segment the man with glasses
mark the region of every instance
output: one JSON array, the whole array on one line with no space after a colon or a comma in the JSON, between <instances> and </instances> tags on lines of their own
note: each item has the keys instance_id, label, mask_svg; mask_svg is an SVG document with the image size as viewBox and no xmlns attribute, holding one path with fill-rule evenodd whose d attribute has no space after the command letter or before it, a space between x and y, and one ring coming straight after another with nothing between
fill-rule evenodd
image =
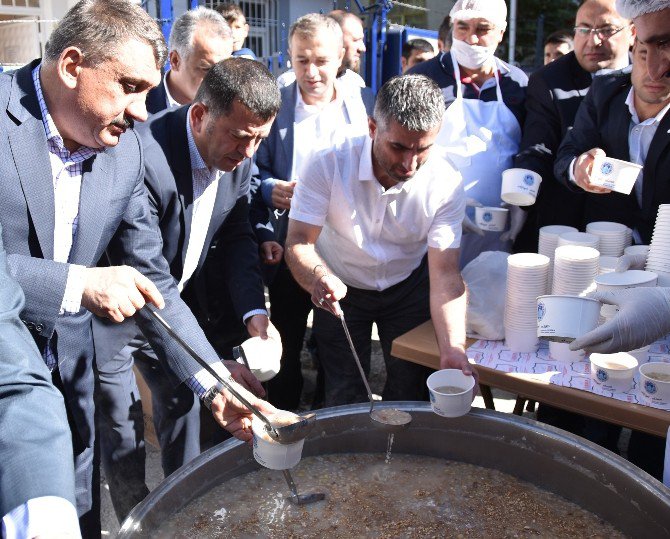
<instances>
[{"instance_id":1,"label":"man with glasses","mask_svg":"<svg viewBox=\"0 0 670 539\"><path fill-rule=\"evenodd\" d=\"M450 51L414 67L408 73L428 75L441 87L447 108L444 122L437 143L447 148L447 156L462 175L469 205L500 206L501 173L512 166L513 157L518 151L524 114L524 103L527 77L521 70L504 62L495 56L496 49L501 42L506 28L507 7L504 0L458 0L451 11L453 41ZM475 209L471 207L466 212L460 262L461 268L481 253L488 250L510 250L512 232L484 232L471 222Z\"/></svg>"},{"instance_id":2,"label":"man with glasses","mask_svg":"<svg viewBox=\"0 0 670 539\"><path fill-rule=\"evenodd\" d=\"M516 252L536 251L538 243L538 231L541 226L558 224L572 226L582 229L589 222L602 219L601 206L588 203L586 194L569 191L554 178L553 169L556 151L565 135L572 127L577 110L588 90L595 75L605 70L620 69L629 65L629 49L632 44L634 32L629 20L623 18L615 9L614 0L586 0L578 9L575 22L574 51L538 70L530 77L526 102L526 116L520 150L514 161L516 167L532 170L540 174L543 180L536 203L527 213L527 220L514 245Z\"/></svg>"}]
</instances>

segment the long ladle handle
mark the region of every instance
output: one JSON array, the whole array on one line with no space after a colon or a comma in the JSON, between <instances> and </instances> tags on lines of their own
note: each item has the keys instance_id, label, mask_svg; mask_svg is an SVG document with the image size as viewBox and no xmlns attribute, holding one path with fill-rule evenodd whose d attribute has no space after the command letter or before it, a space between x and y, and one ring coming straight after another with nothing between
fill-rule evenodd
<instances>
[{"instance_id":1,"label":"long ladle handle","mask_svg":"<svg viewBox=\"0 0 670 539\"><path fill-rule=\"evenodd\" d=\"M297 487L288 469L287 469L282 470L285 479L293 496L297 499L299 498Z\"/></svg>"},{"instance_id":2,"label":"long ladle handle","mask_svg":"<svg viewBox=\"0 0 670 539\"><path fill-rule=\"evenodd\" d=\"M353 355L357 365L367 392L370 403L370 409L369 413L372 413L373 407L374 402L371 390L369 385L363 368L354 346L352 339L345 320L343 311L340 309L339 317L341 321L345 334L350 346L352 354Z\"/></svg>"},{"instance_id":3,"label":"long ladle handle","mask_svg":"<svg viewBox=\"0 0 670 539\"><path fill-rule=\"evenodd\" d=\"M279 438L279 434L264 414L263 414L226 381L220 377L218 373L192 349L190 345L184 341L158 313L147 305L145 307L154 318L163 326L173 339L179 343L196 361L199 364L242 403L247 408L262 421L266 424L267 427L274 437Z\"/></svg>"}]
</instances>

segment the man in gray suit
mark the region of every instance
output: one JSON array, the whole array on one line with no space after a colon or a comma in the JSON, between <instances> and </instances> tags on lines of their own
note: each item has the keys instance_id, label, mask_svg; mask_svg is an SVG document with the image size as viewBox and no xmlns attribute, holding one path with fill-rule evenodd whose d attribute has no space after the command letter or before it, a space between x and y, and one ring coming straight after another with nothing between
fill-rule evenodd
<instances>
[{"instance_id":1,"label":"man in gray suit","mask_svg":"<svg viewBox=\"0 0 670 539\"><path fill-rule=\"evenodd\" d=\"M367 131L367 119L373 105L374 97L369 89L352 88L335 80L344 53L342 31L335 19L317 14L309 14L300 18L291 26L289 37L291 59L297 78L295 82L281 89L282 106L268 138L260 145L257 156L260 186L255 195L269 208L273 227L264 226L263 222L255 224L255 230L261 244L270 247L273 240L283 245L288 225L288 210L295 185L299 178L299 170L309 159L309 155L317 145L327 145L347 133ZM307 318L312 306L309 296L294 280L285 264L281 263L265 276L269 284L272 319L282 338L283 350L280 373L269 383L268 399L280 408L294 409L298 407L303 383L300 364L300 354L305 333Z\"/></svg>"},{"instance_id":2,"label":"man in gray suit","mask_svg":"<svg viewBox=\"0 0 670 539\"><path fill-rule=\"evenodd\" d=\"M248 199L252 168L251 158L261 140L267 136L281 102L275 79L261 63L246 59L232 58L215 64L204 79L192 105L169 110L154 116L137 129L145 155L145 179L152 211L159 219L165 257L185 301L206 329L221 312L226 321L225 332L237 346L247 335L280 338L268 318L259 264L258 247L250 224ZM184 386L174 387L145 339L137 334L129 344L124 325L105 323L95 319L94 330L100 379L99 424L103 463L113 502L120 520L149 492L144 481L144 462L143 419L140 408L126 397L127 393L138 394L132 369L133 361L151 390L154 425L161 447L163 469L166 477L201 452L199 405L192 392ZM246 369L234 362L227 363L228 368L240 367L247 376L240 381L259 394L265 394L262 386ZM217 245L208 257L211 244ZM118 352L112 360L105 359Z\"/></svg>"},{"instance_id":3,"label":"man in gray suit","mask_svg":"<svg viewBox=\"0 0 670 539\"><path fill-rule=\"evenodd\" d=\"M0 226L0 423L3 427L0 431L0 516L2 520L0 531L1 537L47 535L63 537L77 537L79 531L75 507L72 449L63 398L51 382L51 377L30 334L19 318L25 299L20 288L7 272L6 255L2 243Z\"/></svg>"},{"instance_id":4,"label":"man in gray suit","mask_svg":"<svg viewBox=\"0 0 670 539\"><path fill-rule=\"evenodd\" d=\"M0 202L0 218L10 271L22 287L27 300L21 317L32 333L56 384L63 392L69 414L75 460L77 505L83 536L99 536L98 469L94 462L93 348L91 313L118 321L137 314L137 322L159 357L167 362L177 382L184 382L209 404L218 422L241 439L250 440L250 413L228 394L217 390L215 380L192 359L143 308L147 301L162 309L164 318L190 342L192 347L225 377L229 375L181 297L161 251L161 237L146 194L142 151L132 123L146 119L145 94L160 81L160 70L165 58L165 45L158 24L141 8L124 0L81 0L67 13L49 39L43 61L37 60L9 76L0 76L0 175L3 179L3 196ZM113 266L95 267L105 252ZM264 403L240 387L253 402Z\"/></svg>"}]
</instances>

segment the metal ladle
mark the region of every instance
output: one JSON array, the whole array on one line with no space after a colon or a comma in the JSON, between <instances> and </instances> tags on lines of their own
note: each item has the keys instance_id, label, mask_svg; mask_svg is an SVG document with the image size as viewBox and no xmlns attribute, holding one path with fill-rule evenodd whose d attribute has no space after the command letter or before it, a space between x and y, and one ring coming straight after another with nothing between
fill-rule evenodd
<instances>
[{"instance_id":1,"label":"metal ladle","mask_svg":"<svg viewBox=\"0 0 670 539\"><path fill-rule=\"evenodd\" d=\"M340 319L353 356L356 362L359 371L367 392L370 403L369 415L374 425L389 432L396 432L405 429L412 420L412 416L408 413L394 408L385 408L382 410L374 410L374 401L368 381L357 353L345 320L344 313L337 301L334 305Z\"/></svg>"},{"instance_id":2,"label":"metal ladle","mask_svg":"<svg viewBox=\"0 0 670 539\"><path fill-rule=\"evenodd\" d=\"M282 444L291 444L306 438L314 426L316 419L316 414L312 413L299 416L299 420L293 424L281 426L273 425L268 418L238 392L231 384L220 377L217 372L192 349L172 328L157 312L148 306L145 307L153 317L157 321L163 326L173 339L177 341L196 361L200 365L257 417L265 424L265 428L268 433L273 439Z\"/></svg>"},{"instance_id":3,"label":"metal ladle","mask_svg":"<svg viewBox=\"0 0 670 539\"><path fill-rule=\"evenodd\" d=\"M317 492L305 494L299 494L294 481L288 469L282 470L282 472L292 494L292 496L288 498L290 502L296 505L305 505L317 502L325 499L326 494L322 492Z\"/></svg>"}]
</instances>

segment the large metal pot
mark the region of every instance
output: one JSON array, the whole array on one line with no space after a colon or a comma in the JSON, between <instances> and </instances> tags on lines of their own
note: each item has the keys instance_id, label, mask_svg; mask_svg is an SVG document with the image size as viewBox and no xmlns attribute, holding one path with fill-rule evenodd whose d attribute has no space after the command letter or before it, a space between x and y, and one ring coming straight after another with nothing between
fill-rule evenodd
<instances>
[{"instance_id":1,"label":"large metal pot","mask_svg":"<svg viewBox=\"0 0 670 539\"><path fill-rule=\"evenodd\" d=\"M455 460L497 469L558 494L603 518L631 537L670 537L670 490L648 475L618 456L594 444L563 431L525 418L478 409L461 418L445 419L434 414L428 403L388 403L411 414L414 418L408 430L395 435L393 453L417 454ZM167 478L140 504L131 512L120 530L118 538L149 537L169 517L195 499L227 480L259 468L248 445L235 440L230 440L206 452ZM303 456L333 453L386 451L387 434L373 426L368 415L369 405L362 404L325 409L318 413L316 427L305 443Z\"/></svg>"}]
</instances>

